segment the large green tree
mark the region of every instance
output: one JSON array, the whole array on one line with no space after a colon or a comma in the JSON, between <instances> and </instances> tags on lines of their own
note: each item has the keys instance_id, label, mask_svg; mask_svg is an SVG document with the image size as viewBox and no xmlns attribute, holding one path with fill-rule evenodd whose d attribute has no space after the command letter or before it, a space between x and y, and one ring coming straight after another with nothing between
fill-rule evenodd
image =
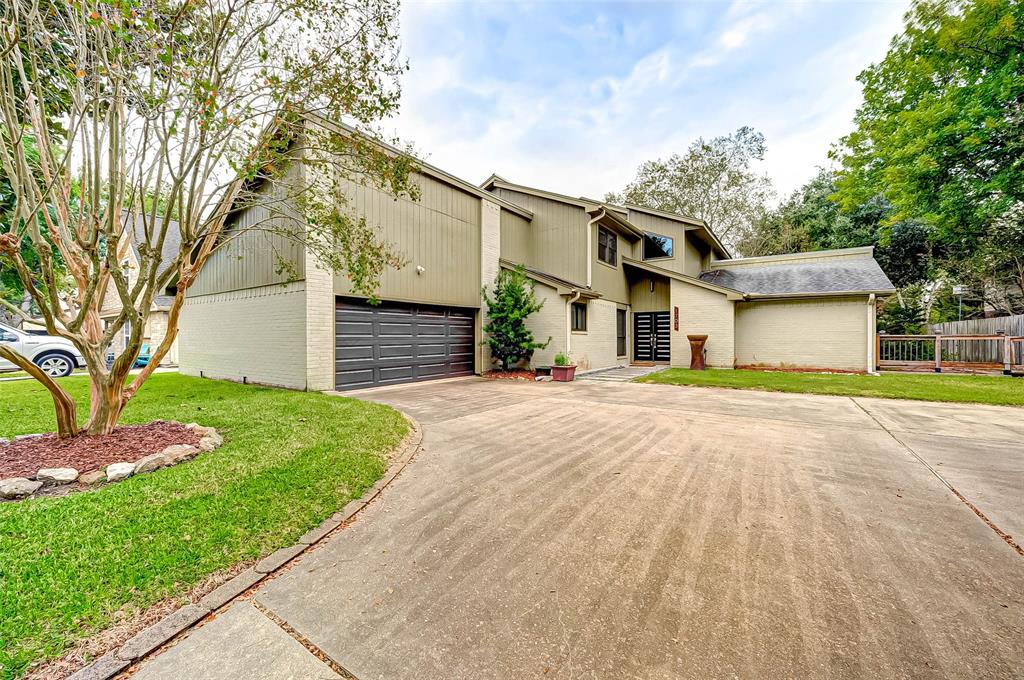
<instances>
[{"instance_id":1,"label":"large green tree","mask_svg":"<svg viewBox=\"0 0 1024 680\"><path fill-rule=\"evenodd\" d=\"M763 214L775 194L770 179L754 169L753 163L763 160L766 148L764 135L749 127L741 127L733 133L708 140L700 138L693 142L683 154L674 154L668 158L647 161L638 168L636 176L620 193L608 193L606 200L613 203L630 203L650 208L696 217L705 221L727 244L734 246L745 238Z\"/></svg>"},{"instance_id":2,"label":"large green tree","mask_svg":"<svg viewBox=\"0 0 1024 680\"><path fill-rule=\"evenodd\" d=\"M300 241L331 269L347 271L354 289L371 296L384 268L401 262L375 230L345 204L346 188L356 181L397 193L416 194L410 158L378 143L373 132L380 120L396 112L399 103L398 4L393 0L9 0L0 4L0 169L12 206L0 225L0 258L29 295L50 333L69 339L86 358L92 389L86 430L94 435L112 431L123 409L173 344L184 296L213 252L249 230L272 231ZM168 332L146 368L128 382L154 298L172 286L177 291L169 310ZM34 374L53 394L61 437L77 433L75 403L64 389L8 346L0 344L0 354ZM227 229L229 214L257 203L266 210L266 218L241 229ZM136 230L139 261L133 278L122 268L131 232ZM121 312L110 324L101 322L100 309L109 294L121 301ZM125 347L108 369L105 355L113 337L127 331ZM180 248L168 257L163 247L172 228L180 233ZM62 294L61 279L66 269L71 294ZM363 131L359 135L339 125L344 121Z\"/></svg>"},{"instance_id":3,"label":"large green tree","mask_svg":"<svg viewBox=\"0 0 1024 680\"><path fill-rule=\"evenodd\" d=\"M905 17L905 31L894 39L885 59L860 73L864 100L855 117L856 130L844 138L834 154L842 163L837 196L847 213L879 194L893 207L885 222L888 226L914 219L926 224L942 268L951 277L971 283L991 298L995 291L1010 292L1006 311L1024 311L1024 268L1021 261L1019 235L1024 203L1024 4L1016 0L918 0Z\"/></svg>"},{"instance_id":4,"label":"large green tree","mask_svg":"<svg viewBox=\"0 0 1024 680\"><path fill-rule=\"evenodd\" d=\"M920 283L930 276L932 266L927 226L918 220L907 220L890 224L891 207L884 197L876 195L843 211L836 199L836 174L829 169L820 169L816 176L791 194L789 198L777 207L766 212L763 218L740 244L740 251L747 256L783 254L795 252L868 246L874 246L876 258L892 282L899 287Z\"/></svg>"}]
</instances>

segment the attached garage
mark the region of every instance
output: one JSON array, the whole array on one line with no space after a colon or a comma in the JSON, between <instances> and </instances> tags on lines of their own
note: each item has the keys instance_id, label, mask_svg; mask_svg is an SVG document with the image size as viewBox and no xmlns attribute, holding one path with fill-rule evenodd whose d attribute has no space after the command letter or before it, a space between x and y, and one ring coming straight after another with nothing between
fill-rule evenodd
<instances>
[{"instance_id":1,"label":"attached garage","mask_svg":"<svg viewBox=\"0 0 1024 680\"><path fill-rule=\"evenodd\" d=\"M474 374L475 344L475 310L449 307L408 304L388 301L375 306L355 298L337 298L335 314L335 389L342 390L470 375Z\"/></svg>"}]
</instances>

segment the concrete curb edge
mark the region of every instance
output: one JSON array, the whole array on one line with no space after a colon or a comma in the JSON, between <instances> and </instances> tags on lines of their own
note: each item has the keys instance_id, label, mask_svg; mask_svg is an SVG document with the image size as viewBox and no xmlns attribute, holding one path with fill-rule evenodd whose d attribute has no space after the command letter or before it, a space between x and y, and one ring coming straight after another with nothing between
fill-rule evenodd
<instances>
[{"instance_id":1,"label":"concrete curb edge","mask_svg":"<svg viewBox=\"0 0 1024 680\"><path fill-rule=\"evenodd\" d=\"M199 600L198 604L187 604L140 631L123 643L69 676L67 680L108 680L196 626L272 576L284 569L293 561L311 550L341 528L379 495L405 468L421 448L423 433L421 425L406 413L399 411L410 425L410 431L398 446L392 461L384 475L358 499L353 500L302 536L297 543L280 549L264 557L253 567L239 573Z\"/></svg>"}]
</instances>

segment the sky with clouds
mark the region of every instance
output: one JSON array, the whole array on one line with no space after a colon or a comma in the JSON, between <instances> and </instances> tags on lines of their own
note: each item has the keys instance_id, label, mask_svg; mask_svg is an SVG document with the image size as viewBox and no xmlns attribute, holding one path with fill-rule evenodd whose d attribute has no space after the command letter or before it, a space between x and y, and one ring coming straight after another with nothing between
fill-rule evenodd
<instances>
[{"instance_id":1,"label":"sky with clouds","mask_svg":"<svg viewBox=\"0 0 1024 680\"><path fill-rule=\"evenodd\" d=\"M861 93L855 76L866 66L883 58L890 40L901 28L908 1L757 2L567 2L510 3L481 0L462 2L406 0L402 10L401 41L410 70L403 82L402 113L385 127L413 145L423 159L475 184L494 172L512 181L573 195L599 197L628 183L640 162L681 152L697 137L710 138L749 124L766 135L769 151L759 169L772 177L781 196L800 186L828 161L829 146L849 130Z\"/></svg>"}]
</instances>

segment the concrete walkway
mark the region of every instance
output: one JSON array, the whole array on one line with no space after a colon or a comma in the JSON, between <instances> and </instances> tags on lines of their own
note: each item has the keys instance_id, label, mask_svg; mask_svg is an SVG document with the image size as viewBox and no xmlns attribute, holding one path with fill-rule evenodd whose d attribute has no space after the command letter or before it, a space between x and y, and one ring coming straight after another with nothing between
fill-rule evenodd
<instances>
[{"instance_id":1,"label":"concrete walkway","mask_svg":"<svg viewBox=\"0 0 1024 680\"><path fill-rule=\"evenodd\" d=\"M636 378L669 368L664 365L643 366L637 365L631 365L593 371L577 375L577 380L586 381L617 382L628 382Z\"/></svg>"},{"instance_id":2,"label":"concrete walkway","mask_svg":"<svg viewBox=\"0 0 1024 680\"><path fill-rule=\"evenodd\" d=\"M424 451L354 524L141 668L136 678L406 678L1019 677L1024 657L1024 559L948 487L953 486L1002 532L1024 536L1024 410L588 381L566 384L467 380L440 384L422 384L364 394L412 413L425 427Z\"/></svg>"}]
</instances>

